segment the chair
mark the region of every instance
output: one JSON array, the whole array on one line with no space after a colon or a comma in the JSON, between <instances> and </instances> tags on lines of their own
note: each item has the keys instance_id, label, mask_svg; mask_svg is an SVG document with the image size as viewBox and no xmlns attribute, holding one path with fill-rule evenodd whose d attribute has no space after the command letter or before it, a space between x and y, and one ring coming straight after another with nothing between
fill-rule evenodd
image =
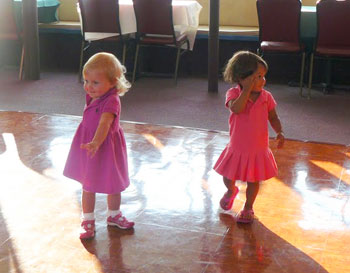
<instances>
[{"instance_id":1,"label":"chair","mask_svg":"<svg viewBox=\"0 0 350 273\"><path fill-rule=\"evenodd\" d=\"M125 64L126 46L121 30L119 19L119 0L78 0L78 10L80 15L81 29L83 38L82 40L79 70L79 81L81 81L84 52L89 48L92 43L96 42L107 41L121 43L123 47L122 64Z\"/></svg>"},{"instance_id":2,"label":"chair","mask_svg":"<svg viewBox=\"0 0 350 273\"><path fill-rule=\"evenodd\" d=\"M7 41L11 40L14 41L18 41L20 44L22 49L21 50L21 57L19 71L19 79L21 80L23 77L23 72L24 60L25 50L24 45L22 39L22 33L19 32L17 24L15 18L13 3L13 0L0 0L0 40Z\"/></svg>"},{"instance_id":3,"label":"chair","mask_svg":"<svg viewBox=\"0 0 350 273\"><path fill-rule=\"evenodd\" d=\"M329 60L328 75L330 79L330 64L331 60L341 59L350 57L350 0L323 0L317 2L316 6L317 20L317 36L315 46L310 59L309 84L308 82L309 95L310 97L312 81L314 58L321 58Z\"/></svg>"},{"instance_id":4,"label":"chair","mask_svg":"<svg viewBox=\"0 0 350 273\"><path fill-rule=\"evenodd\" d=\"M259 26L259 43L258 54L262 56L266 53L279 54L296 54L301 55L300 90L300 96L302 96L303 88L303 80L305 64L305 45L301 43L300 34L300 26L301 4L300 0L256 0Z\"/></svg>"},{"instance_id":5,"label":"chair","mask_svg":"<svg viewBox=\"0 0 350 273\"><path fill-rule=\"evenodd\" d=\"M158 46L163 47L173 47L177 49L177 53L174 76L175 83L177 82L177 78L180 55L189 49L189 41L186 34L175 35L173 20L172 0L133 0L135 14L137 27L136 40L136 48L134 60L134 67L133 71L132 82L135 81L136 72L138 61L138 56L140 47ZM182 45L186 45L186 49L182 50Z\"/></svg>"}]
</instances>

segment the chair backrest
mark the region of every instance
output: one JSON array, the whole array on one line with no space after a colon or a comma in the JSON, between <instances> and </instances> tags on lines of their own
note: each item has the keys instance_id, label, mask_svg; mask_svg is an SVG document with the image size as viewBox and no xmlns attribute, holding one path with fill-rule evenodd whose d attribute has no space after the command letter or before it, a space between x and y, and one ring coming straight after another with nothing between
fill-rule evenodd
<instances>
[{"instance_id":1,"label":"chair backrest","mask_svg":"<svg viewBox=\"0 0 350 273\"><path fill-rule=\"evenodd\" d=\"M82 29L83 35L85 32L108 33L121 33L120 23L119 18L119 0L78 0L81 16Z\"/></svg>"},{"instance_id":2,"label":"chair backrest","mask_svg":"<svg viewBox=\"0 0 350 273\"><path fill-rule=\"evenodd\" d=\"M317 46L326 46L330 45L343 46L350 46L350 0L324 0L317 2L316 8L317 14Z\"/></svg>"},{"instance_id":3,"label":"chair backrest","mask_svg":"<svg viewBox=\"0 0 350 273\"><path fill-rule=\"evenodd\" d=\"M147 34L160 35L170 35L175 36L174 29L172 14L172 0L133 0L134 9L136 18L137 27L137 31L139 35Z\"/></svg>"},{"instance_id":4,"label":"chair backrest","mask_svg":"<svg viewBox=\"0 0 350 273\"><path fill-rule=\"evenodd\" d=\"M299 43L300 39L300 24L301 4L300 0L257 0L256 4L257 8L259 27L259 38L260 42L265 41L292 42Z\"/></svg>"},{"instance_id":5,"label":"chair backrest","mask_svg":"<svg viewBox=\"0 0 350 273\"><path fill-rule=\"evenodd\" d=\"M0 0L0 39L7 40L15 40L20 39L14 14L13 0Z\"/></svg>"}]
</instances>

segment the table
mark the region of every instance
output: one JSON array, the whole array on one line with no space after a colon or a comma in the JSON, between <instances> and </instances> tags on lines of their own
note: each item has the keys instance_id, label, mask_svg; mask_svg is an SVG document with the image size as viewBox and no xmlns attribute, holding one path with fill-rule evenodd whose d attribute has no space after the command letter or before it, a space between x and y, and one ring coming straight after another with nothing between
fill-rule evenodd
<instances>
[{"instance_id":1,"label":"table","mask_svg":"<svg viewBox=\"0 0 350 273\"><path fill-rule=\"evenodd\" d=\"M312 52L316 41L317 35L317 11L316 6L302 6L301 12L300 31L301 38L306 47L306 52ZM331 85L330 79L331 77L331 64L330 60L328 60L325 67L326 82L321 84L325 93Z\"/></svg>"},{"instance_id":2,"label":"table","mask_svg":"<svg viewBox=\"0 0 350 273\"><path fill-rule=\"evenodd\" d=\"M37 0L38 14L38 22L41 23L50 23L58 21L58 17L57 10L60 4L60 0ZM22 0L13 0L14 2L14 8L16 20L19 26L22 26L22 13L21 15L22 7Z\"/></svg>"},{"instance_id":3,"label":"table","mask_svg":"<svg viewBox=\"0 0 350 273\"><path fill-rule=\"evenodd\" d=\"M316 10L316 6L302 6L301 11L300 32L302 38L314 38L315 40L317 33L317 21Z\"/></svg>"},{"instance_id":4,"label":"table","mask_svg":"<svg viewBox=\"0 0 350 273\"><path fill-rule=\"evenodd\" d=\"M301 40L305 46L306 50L307 54L308 53L312 52L317 33L317 25L316 6L302 6L301 8L300 25L300 34ZM292 81L288 83L291 86L298 86L299 84L298 82ZM308 72L303 75L308 75ZM303 78L307 79L307 76Z\"/></svg>"},{"instance_id":5,"label":"table","mask_svg":"<svg viewBox=\"0 0 350 273\"><path fill-rule=\"evenodd\" d=\"M186 33L189 40L190 46L190 50L193 50L196 34L198 28L199 22L199 15L202 7L197 1L189 0L179 1L181 0L173 0L172 4L173 8L173 19L175 34L178 35ZM136 24L136 20L132 0L119 0L119 7L120 25L122 34L128 34L137 32ZM110 34L106 33L102 38L106 38L110 36L114 36L114 34ZM78 13L80 14L79 4L77 4ZM94 32L90 34L95 35ZM90 35L87 32L86 35Z\"/></svg>"},{"instance_id":6,"label":"table","mask_svg":"<svg viewBox=\"0 0 350 273\"><path fill-rule=\"evenodd\" d=\"M300 34L302 42L306 45L306 49L308 52L312 51L313 47L317 34L317 21L316 6L302 6L301 10L300 27Z\"/></svg>"}]
</instances>

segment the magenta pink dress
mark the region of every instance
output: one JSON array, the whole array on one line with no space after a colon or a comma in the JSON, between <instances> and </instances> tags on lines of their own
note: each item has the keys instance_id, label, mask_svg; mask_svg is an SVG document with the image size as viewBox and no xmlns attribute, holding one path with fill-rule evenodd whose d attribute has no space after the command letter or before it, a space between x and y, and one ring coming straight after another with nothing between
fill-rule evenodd
<instances>
[{"instance_id":1,"label":"magenta pink dress","mask_svg":"<svg viewBox=\"0 0 350 273\"><path fill-rule=\"evenodd\" d=\"M268 124L268 112L275 108L276 103L272 95L267 90L262 90L261 94L255 102L248 100L247 104L243 112L239 114L231 112L229 117L230 141L221 154L214 167L215 171L221 175L229 179L251 182L266 180L277 175L277 166L273 155L269 147ZM228 101L238 98L242 89L238 86L228 90L226 94L226 107L228 107Z\"/></svg>"},{"instance_id":2,"label":"magenta pink dress","mask_svg":"<svg viewBox=\"0 0 350 273\"><path fill-rule=\"evenodd\" d=\"M124 134L119 122L121 109L120 100L118 95L116 89L112 89L98 99L92 102L92 98L86 94L86 105L84 110L82 122L80 124L73 139L67 161L64 170L64 175L80 182L84 190L90 192L112 194L120 193L129 186L130 182L129 183L127 156L127 152ZM97 128L101 115L105 112L113 113L115 117L105 140L101 145L93 158L89 157L85 149L81 149L80 146L83 143L89 143L93 138Z\"/></svg>"}]
</instances>

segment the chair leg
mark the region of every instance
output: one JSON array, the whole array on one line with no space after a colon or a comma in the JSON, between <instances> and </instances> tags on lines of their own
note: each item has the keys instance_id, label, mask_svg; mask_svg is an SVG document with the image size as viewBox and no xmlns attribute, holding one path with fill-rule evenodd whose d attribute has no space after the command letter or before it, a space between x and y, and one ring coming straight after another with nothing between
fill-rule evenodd
<instances>
[{"instance_id":1,"label":"chair leg","mask_svg":"<svg viewBox=\"0 0 350 273\"><path fill-rule=\"evenodd\" d=\"M132 79L132 84L134 83L135 79L137 64L138 58L139 48L139 44L137 44L136 49L134 63L134 65Z\"/></svg>"},{"instance_id":2,"label":"chair leg","mask_svg":"<svg viewBox=\"0 0 350 273\"><path fill-rule=\"evenodd\" d=\"M178 47L176 61L175 71L174 76L175 84L177 84L177 77L178 71L179 61L180 57L181 49L182 48Z\"/></svg>"},{"instance_id":3,"label":"chair leg","mask_svg":"<svg viewBox=\"0 0 350 273\"><path fill-rule=\"evenodd\" d=\"M22 80L23 78L23 71L24 63L25 49L24 45L22 45L22 49L21 58L19 72L19 80Z\"/></svg>"},{"instance_id":4,"label":"chair leg","mask_svg":"<svg viewBox=\"0 0 350 273\"><path fill-rule=\"evenodd\" d=\"M326 60L326 82L324 86L323 91L324 94L328 93L329 90L331 86L331 75L332 67L331 69L332 65L331 60L332 59L328 58Z\"/></svg>"},{"instance_id":5,"label":"chair leg","mask_svg":"<svg viewBox=\"0 0 350 273\"><path fill-rule=\"evenodd\" d=\"M84 55L84 47L85 43L83 39L81 46L80 61L79 67L78 82L81 82L82 74L83 59Z\"/></svg>"},{"instance_id":6,"label":"chair leg","mask_svg":"<svg viewBox=\"0 0 350 273\"><path fill-rule=\"evenodd\" d=\"M122 60L122 64L125 65L126 53L126 44L123 44L123 53Z\"/></svg>"},{"instance_id":7,"label":"chair leg","mask_svg":"<svg viewBox=\"0 0 350 273\"><path fill-rule=\"evenodd\" d=\"M259 48L257 50L257 56L258 54L261 58L265 57L262 55L264 55L263 51Z\"/></svg>"},{"instance_id":8,"label":"chair leg","mask_svg":"<svg viewBox=\"0 0 350 273\"><path fill-rule=\"evenodd\" d=\"M300 82L300 96L304 95L302 94L303 92L303 85L304 75L305 59L305 52L303 52L302 55L301 69Z\"/></svg>"},{"instance_id":9,"label":"chair leg","mask_svg":"<svg viewBox=\"0 0 350 273\"><path fill-rule=\"evenodd\" d=\"M308 91L308 97L310 100L311 94L311 89L312 81L313 71L313 67L314 53L312 53L311 56L310 61L309 76Z\"/></svg>"}]
</instances>

